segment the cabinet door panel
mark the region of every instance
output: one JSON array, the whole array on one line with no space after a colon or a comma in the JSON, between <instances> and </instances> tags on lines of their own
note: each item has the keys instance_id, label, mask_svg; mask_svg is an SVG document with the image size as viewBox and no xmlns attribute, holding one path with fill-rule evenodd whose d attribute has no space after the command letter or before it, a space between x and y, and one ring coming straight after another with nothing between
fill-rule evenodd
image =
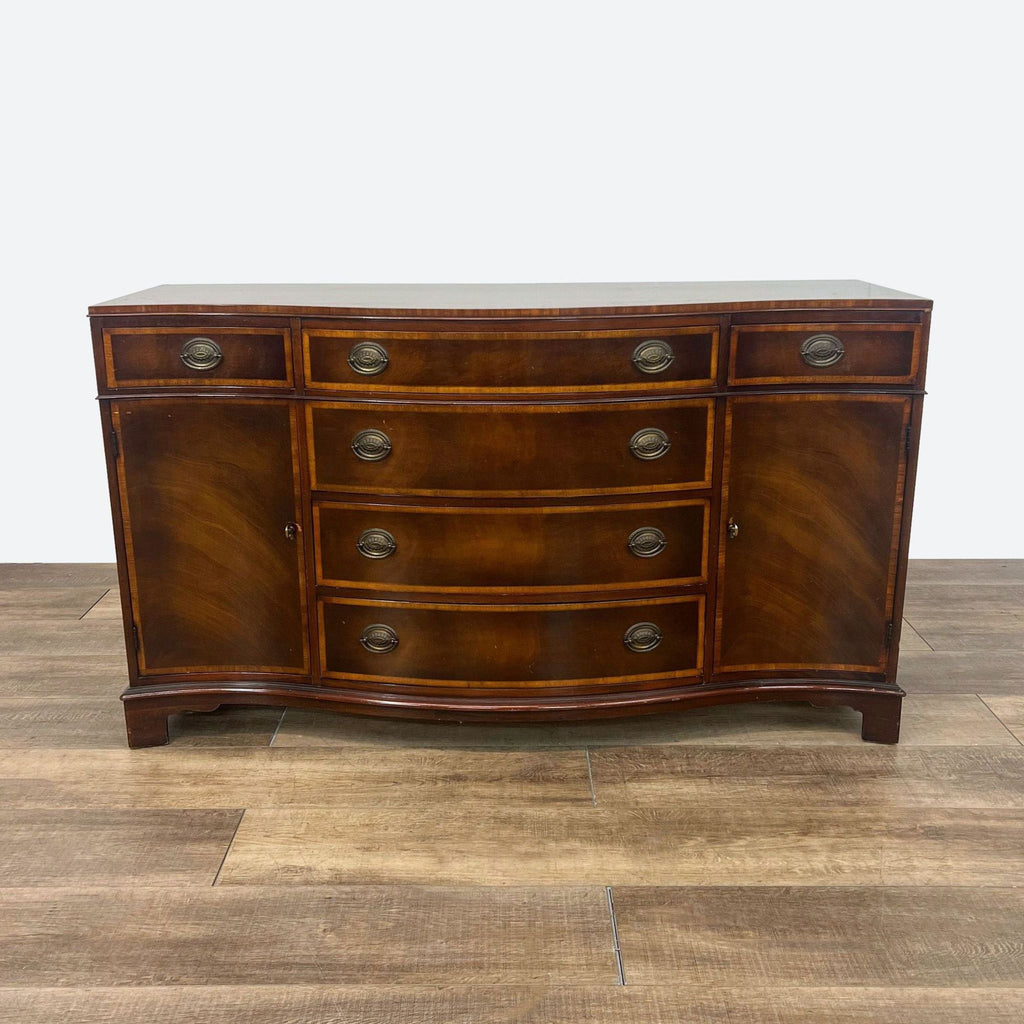
<instances>
[{"instance_id":1,"label":"cabinet door panel","mask_svg":"<svg viewBox=\"0 0 1024 1024\"><path fill-rule=\"evenodd\" d=\"M896 395L788 395L732 398L728 401L725 487L723 497L715 665L716 673L828 670L882 674L887 656L886 627L890 617L905 471L905 435L912 400ZM728 520L735 524L736 537L729 537Z\"/></svg>"},{"instance_id":2,"label":"cabinet door panel","mask_svg":"<svg viewBox=\"0 0 1024 1024\"><path fill-rule=\"evenodd\" d=\"M284 526L299 519L295 414L288 404L234 399L201 399L113 402L114 425L120 439L119 479L134 617L139 633L139 672L239 671L308 672L308 649L305 622L302 535L288 539Z\"/></svg>"}]
</instances>

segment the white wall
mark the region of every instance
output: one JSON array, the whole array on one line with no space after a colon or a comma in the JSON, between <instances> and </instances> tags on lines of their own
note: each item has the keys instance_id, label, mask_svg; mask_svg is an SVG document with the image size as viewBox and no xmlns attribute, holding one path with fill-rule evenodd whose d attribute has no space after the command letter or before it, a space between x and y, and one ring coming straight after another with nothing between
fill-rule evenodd
<instances>
[{"instance_id":1,"label":"white wall","mask_svg":"<svg viewBox=\"0 0 1024 1024\"><path fill-rule=\"evenodd\" d=\"M377 2L115 3L96 1L8 7L2 30L2 249L3 351L0 561L113 559L113 551L85 309L90 303L165 281L524 281L858 277L935 298L929 387L912 552L917 557L1022 557L1019 398L1024 362L1019 315L1012 315L1021 269L1019 32L1008 3L741 3Z\"/></svg>"}]
</instances>

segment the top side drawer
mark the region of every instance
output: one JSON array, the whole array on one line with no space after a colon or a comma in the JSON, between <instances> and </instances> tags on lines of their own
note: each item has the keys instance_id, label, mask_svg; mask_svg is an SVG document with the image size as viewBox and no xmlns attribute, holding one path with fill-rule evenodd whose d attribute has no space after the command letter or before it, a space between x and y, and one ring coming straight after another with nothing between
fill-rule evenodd
<instances>
[{"instance_id":1,"label":"top side drawer","mask_svg":"<svg viewBox=\"0 0 1024 1024\"><path fill-rule=\"evenodd\" d=\"M733 385L809 384L830 383L910 385L918 381L921 358L921 327L906 323L799 323L733 326L730 339L728 381Z\"/></svg>"},{"instance_id":2,"label":"top side drawer","mask_svg":"<svg viewBox=\"0 0 1024 1024\"><path fill-rule=\"evenodd\" d=\"M242 386L288 388L293 386L291 333L287 327L259 325L245 326L136 326L106 327L101 331L106 384L112 389L164 386Z\"/></svg>"},{"instance_id":3,"label":"top side drawer","mask_svg":"<svg viewBox=\"0 0 1024 1024\"><path fill-rule=\"evenodd\" d=\"M430 392L495 391L532 392L549 391L572 392L708 388L716 381L719 329L717 321L685 325L576 330L555 326L484 331L446 327L435 330L380 330L367 325L344 330L337 325L303 323L303 351L307 389L331 391Z\"/></svg>"}]
</instances>

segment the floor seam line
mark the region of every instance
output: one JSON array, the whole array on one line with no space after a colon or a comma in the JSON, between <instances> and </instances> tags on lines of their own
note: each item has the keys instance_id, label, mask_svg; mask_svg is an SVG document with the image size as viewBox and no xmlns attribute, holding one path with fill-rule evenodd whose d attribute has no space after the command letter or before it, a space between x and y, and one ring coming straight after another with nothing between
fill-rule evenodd
<instances>
[{"instance_id":1,"label":"floor seam line","mask_svg":"<svg viewBox=\"0 0 1024 1024\"><path fill-rule=\"evenodd\" d=\"M980 693L975 693L974 696L976 696L988 712L1019 745L1024 746L1024 741L1021 741L1009 728L987 703Z\"/></svg>"},{"instance_id":2,"label":"floor seam line","mask_svg":"<svg viewBox=\"0 0 1024 1024\"><path fill-rule=\"evenodd\" d=\"M925 644L929 651L935 652L935 649L913 623L904 615L903 620L910 628L917 637Z\"/></svg>"},{"instance_id":3,"label":"floor seam line","mask_svg":"<svg viewBox=\"0 0 1024 1024\"><path fill-rule=\"evenodd\" d=\"M239 831L246 810L244 807L241 812L231 837L228 843L212 883L211 888L216 886L225 863L228 856Z\"/></svg>"},{"instance_id":4,"label":"floor seam line","mask_svg":"<svg viewBox=\"0 0 1024 1024\"><path fill-rule=\"evenodd\" d=\"M268 744L268 748L272 748L282 724L287 710L286 708L282 708L281 715Z\"/></svg>"},{"instance_id":5,"label":"floor seam line","mask_svg":"<svg viewBox=\"0 0 1024 1024\"><path fill-rule=\"evenodd\" d=\"M78 618L78 621L82 621L88 614L91 610L111 592L112 588L107 588Z\"/></svg>"},{"instance_id":6,"label":"floor seam line","mask_svg":"<svg viewBox=\"0 0 1024 1024\"><path fill-rule=\"evenodd\" d=\"M609 913L612 932L613 947L616 963L618 978L618 984L621 986L626 986L624 970L617 924L614 908L613 895L611 886L606 886L605 890Z\"/></svg>"}]
</instances>

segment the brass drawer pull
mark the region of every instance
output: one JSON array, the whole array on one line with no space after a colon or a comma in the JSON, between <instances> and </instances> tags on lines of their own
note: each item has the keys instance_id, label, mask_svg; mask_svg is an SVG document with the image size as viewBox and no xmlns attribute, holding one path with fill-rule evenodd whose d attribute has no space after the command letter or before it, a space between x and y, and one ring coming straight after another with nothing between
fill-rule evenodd
<instances>
[{"instance_id":1,"label":"brass drawer pull","mask_svg":"<svg viewBox=\"0 0 1024 1024\"><path fill-rule=\"evenodd\" d=\"M351 349L347 361L354 372L367 376L374 376L384 372L389 364L389 358L386 349L378 343L367 341L356 343Z\"/></svg>"},{"instance_id":2,"label":"brass drawer pull","mask_svg":"<svg viewBox=\"0 0 1024 1024\"><path fill-rule=\"evenodd\" d=\"M391 440L384 432L374 429L367 429L358 432L353 439L351 446L354 453L361 460L371 462L383 460L390 455L392 448Z\"/></svg>"},{"instance_id":3,"label":"brass drawer pull","mask_svg":"<svg viewBox=\"0 0 1024 1024\"><path fill-rule=\"evenodd\" d=\"M294 542L297 538L300 531L299 523L292 521L288 521L284 527L284 534L287 540Z\"/></svg>"},{"instance_id":4,"label":"brass drawer pull","mask_svg":"<svg viewBox=\"0 0 1024 1024\"><path fill-rule=\"evenodd\" d=\"M180 357L183 364L188 368L199 371L206 371L211 370L221 363L223 357L220 346L210 338L196 337L185 342L181 348Z\"/></svg>"},{"instance_id":5,"label":"brass drawer pull","mask_svg":"<svg viewBox=\"0 0 1024 1024\"><path fill-rule=\"evenodd\" d=\"M671 448L671 443L667 434L658 428L643 428L635 433L630 440L629 447L633 455L642 460L652 460L660 458L666 454Z\"/></svg>"},{"instance_id":6,"label":"brass drawer pull","mask_svg":"<svg viewBox=\"0 0 1024 1024\"><path fill-rule=\"evenodd\" d=\"M360 644L368 651L372 653L388 653L394 650L398 645L399 641L397 632L390 626L378 623L367 626L363 631L359 639Z\"/></svg>"},{"instance_id":7,"label":"brass drawer pull","mask_svg":"<svg viewBox=\"0 0 1024 1024\"><path fill-rule=\"evenodd\" d=\"M363 531L360 535L356 543L357 548L364 557L371 559L385 559L395 552L397 544L393 535L386 530L373 528Z\"/></svg>"},{"instance_id":8,"label":"brass drawer pull","mask_svg":"<svg viewBox=\"0 0 1024 1024\"><path fill-rule=\"evenodd\" d=\"M656 556L664 550L667 544L666 535L660 530L653 527L640 527L632 532L629 536L627 544L631 552L638 557L647 558Z\"/></svg>"},{"instance_id":9,"label":"brass drawer pull","mask_svg":"<svg viewBox=\"0 0 1024 1024\"><path fill-rule=\"evenodd\" d=\"M728 538L733 540L739 537L740 530L739 526L731 516L727 522L727 534Z\"/></svg>"},{"instance_id":10,"label":"brass drawer pull","mask_svg":"<svg viewBox=\"0 0 1024 1024\"><path fill-rule=\"evenodd\" d=\"M646 339L636 346L632 356L633 365L642 373L651 374L661 373L669 367L674 359L674 352L668 343L660 339Z\"/></svg>"},{"instance_id":11,"label":"brass drawer pull","mask_svg":"<svg viewBox=\"0 0 1024 1024\"><path fill-rule=\"evenodd\" d=\"M820 333L808 337L801 346L800 353L805 363L810 366L819 368L826 367L836 364L844 357L845 351L844 345L838 337L830 334Z\"/></svg>"},{"instance_id":12,"label":"brass drawer pull","mask_svg":"<svg viewBox=\"0 0 1024 1024\"><path fill-rule=\"evenodd\" d=\"M659 628L651 622L641 622L633 625L625 632L624 641L626 647L635 652L642 653L655 649L662 641L663 635Z\"/></svg>"}]
</instances>

